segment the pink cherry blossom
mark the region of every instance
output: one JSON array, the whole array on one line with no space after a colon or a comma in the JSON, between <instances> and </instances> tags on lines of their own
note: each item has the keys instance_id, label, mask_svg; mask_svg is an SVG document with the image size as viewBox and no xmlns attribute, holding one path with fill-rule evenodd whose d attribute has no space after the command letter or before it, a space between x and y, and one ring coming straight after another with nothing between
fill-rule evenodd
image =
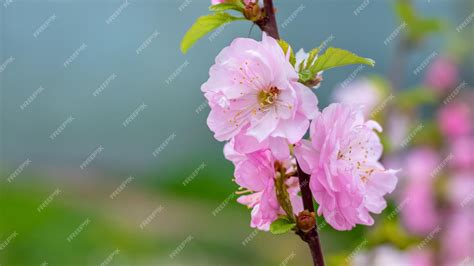
<instances>
[{"instance_id":1,"label":"pink cherry blossom","mask_svg":"<svg viewBox=\"0 0 474 266\"><path fill-rule=\"evenodd\" d=\"M443 247L442 253L443 265L471 265L474 257L474 248L472 240L474 239L474 209L467 209L462 210L459 209L454 212L447 215L448 220L446 224L446 227L443 231L442 239Z\"/></svg>"},{"instance_id":2,"label":"pink cherry blossom","mask_svg":"<svg viewBox=\"0 0 474 266\"><path fill-rule=\"evenodd\" d=\"M425 78L425 82L429 87L438 92L444 92L451 89L455 87L458 81L459 77L459 71L458 67L454 61L450 57L441 56L436 59L429 67Z\"/></svg>"},{"instance_id":3,"label":"pink cherry blossom","mask_svg":"<svg viewBox=\"0 0 474 266\"><path fill-rule=\"evenodd\" d=\"M220 141L229 140L239 134L255 138L260 143L271 137L279 137L287 139L290 144L298 142L303 136L309 126L309 119L313 118L317 112L317 98L311 90L298 82L298 75L281 48L275 40L264 33L260 42L247 38L237 38L216 57L215 64L211 67L209 80L201 86L211 108L207 122L216 139Z\"/></svg>"},{"instance_id":4,"label":"pink cherry blossom","mask_svg":"<svg viewBox=\"0 0 474 266\"><path fill-rule=\"evenodd\" d=\"M357 224L372 225L374 221L369 212L379 213L387 206L383 196L393 191L397 182L396 171L385 169L379 161L382 151L380 140L374 130L381 131L381 127L374 121L364 121L362 110L349 105L337 104L332 104L316 116L311 125L310 131L311 141L303 141L295 149L295 154L301 167L306 173L311 174L310 185L313 196L319 205L318 214L323 215L328 223L338 230L349 230Z\"/></svg>"},{"instance_id":5,"label":"pink cherry blossom","mask_svg":"<svg viewBox=\"0 0 474 266\"><path fill-rule=\"evenodd\" d=\"M237 201L242 204L252 208L251 217L251 227L263 230L268 231L271 223L277 219L280 215L285 215L284 211L280 206L276 195L275 184L275 164L277 162L268 149L258 151L248 154L243 154L236 151L234 147L234 139L225 145L224 152L225 156L235 164L235 182L243 188L247 189L251 194L240 196ZM303 210L301 197L298 196L299 186L297 177L291 176L286 181L287 189L294 213L296 214ZM286 161L278 162L286 168L288 174L295 173L294 159L293 161L288 158Z\"/></svg>"},{"instance_id":6,"label":"pink cherry blossom","mask_svg":"<svg viewBox=\"0 0 474 266\"><path fill-rule=\"evenodd\" d=\"M407 203L402 210L401 213L403 223L410 232L419 235L425 235L431 232L436 226L439 221L439 217L434 204L435 202L434 194L431 184L427 184L423 182L416 182L408 185L405 189L402 197Z\"/></svg>"},{"instance_id":7,"label":"pink cherry blossom","mask_svg":"<svg viewBox=\"0 0 474 266\"><path fill-rule=\"evenodd\" d=\"M470 208L474 208L474 171L463 171L455 172L449 179L447 187L447 195L449 200L453 206L460 208L464 208L467 210Z\"/></svg>"},{"instance_id":8,"label":"pink cherry blossom","mask_svg":"<svg viewBox=\"0 0 474 266\"><path fill-rule=\"evenodd\" d=\"M436 151L428 147L419 147L412 150L406 155L404 167L405 169L404 173L408 176L408 183L417 183L421 182L430 184L432 181L431 173L437 168L437 166L441 163L442 159Z\"/></svg>"},{"instance_id":9,"label":"pink cherry blossom","mask_svg":"<svg viewBox=\"0 0 474 266\"><path fill-rule=\"evenodd\" d=\"M407 204L402 208L401 214L404 224L410 232L420 235L428 234L439 223L439 217L436 210L433 186L433 178L431 174L437 167L441 161L440 156L433 150L426 147L422 147L411 151L406 157L405 164L406 169L405 173L407 177L405 189L401 195L401 202L406 201Z\"/></svg>"},{"instance_id":10,"label":"pink cherry blossom","mask_svg":"<svg viewBox=\"0 0 474 266\"><path fill-rule=\"evenodd\" d=\"M466 136L461 138L455 139L452 143L450 148L453 156L452 166L458 169L465 169L469 170L474 171L474 137L470 136Z\"/></svg>"},{"instance_id":11,"label":"pink cherry blossom","mask_svg":"<svg viewBox=\"0 0 474 266\"><path fill-rule=\"evenodd\" d=\"M461 102L455 102L457 103L452 103L441 108L438 115L438 123L442 132L448 137L454 137L452 138L463 136L469 134L472 128L472 121L473 117L471 113L470 107L465 103Z\"/></svg>"},{"instance_id":12,"label":"pink cherry blossom","mask_svg":"<svg viewBox=\"0 0 474 266\"><path fill-rule=\"evenodd\" d=\"M374 110L376 106L382 103L382 94L380 89L378 89L374 82L366 78L362 78L348 84L342 84L335 89L333 95L333 97L337 103L338 102L345 104L359 105L363 106L363 112L366 118L369 118L371 114Z\"/></svg>"}]
</instances>

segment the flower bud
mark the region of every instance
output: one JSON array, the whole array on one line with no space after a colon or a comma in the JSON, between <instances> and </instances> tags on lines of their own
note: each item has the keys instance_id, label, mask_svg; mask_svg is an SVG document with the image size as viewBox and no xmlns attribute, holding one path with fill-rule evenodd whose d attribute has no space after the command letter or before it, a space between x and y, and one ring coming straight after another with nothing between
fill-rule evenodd
<instances>
[{"instance_id":1,"label":"flower bud","mask_svg":"<svg viewBox=\"0 0 474 266\"><path fill-rule=\"evenodd\" d=\"M314 228L316 223L315 217L315 213L314 212L310 212L307 210L303 210L305 211L300 212L297 217L297 227L302 231L306 233L307 232Z\"/></svg>"},{"instance_id":2,"label":"flower bud","mask_svg":"<svg viewBox=\"0 0 474 266\"><path fill-rule=\"evenodd\" d=\"M254 22L262 20L264 18L264 14L263 10L259 7L258 2L249 2L245 7L243 13L245 17L246 18Z\"/></svg>"}]
</instances>

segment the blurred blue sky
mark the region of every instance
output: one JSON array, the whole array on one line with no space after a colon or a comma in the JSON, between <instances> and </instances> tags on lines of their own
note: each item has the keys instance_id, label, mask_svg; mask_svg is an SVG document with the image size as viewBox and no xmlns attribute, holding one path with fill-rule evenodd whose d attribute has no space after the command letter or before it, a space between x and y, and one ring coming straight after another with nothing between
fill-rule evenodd
<instances>
[{"instance_id":1,"label":"blurred blue sky","mask_svg":"<svg viewBox=\"0 0 474 266\"><path fill-rule=\"evenodd\" d=\"M218 52L236 36L247 37L250 29L249 22L238 22L227 26L211 40L206 36L185 55L180 53L179 44L184 33L198 16L207 14L208 0L127 1L45 1L3 0L0 7L0 64L8 63L0 74L1 100L1 153L2 169L14 169L28 158L34 165L63 166L77 168L99 147L103 147L89 167L96 168L143 171L168 168L183 164L198 165L203 161L203 152L210 166L223 163L222 144L214 140L205 122L209 109L201 104L205 102L199 87L208 77L208 70ZM378 63L374 69L365 68L359 75L374 73L386 74L396 40L385 46L384 41L400 23L393 14L393 1L370 1L356 16L354 12L364 1L340 0L326 1L276 0L277 15L281 36L296 48L311 49L330 37L328 45L343 48L374 59ZM416 1L418 10L427 16L437 16L447 19L455 28L469 13L463 8L473 1L432 1ZM322 106L326 105L332 88L345 79L358 66L351 66L327 72L323 85L317 91ZM410 58L410 63L414 68L433 51L442 52L443 43L437 38L431 40L427 48ZM65 128L53 139L49 138L63 123ZM135 112L136 116L125 128L122 123ZM261 32L255 27L250 36L259 39ZM37 94L25 108L20 107L31 96ZM161 145L167 146L156 156L152 155ZM421 76L408 75L409 84ZM100 89L107 78L110 82ZM92 95L99 89L98 96Z\"/></svg>"}]
</instances>

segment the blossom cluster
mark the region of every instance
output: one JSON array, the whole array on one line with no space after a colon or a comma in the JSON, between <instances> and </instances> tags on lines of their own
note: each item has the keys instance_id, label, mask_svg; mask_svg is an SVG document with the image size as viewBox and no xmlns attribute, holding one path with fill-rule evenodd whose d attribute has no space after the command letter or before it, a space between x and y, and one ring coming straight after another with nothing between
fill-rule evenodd
<instances>
[{"instance_id":1,"label":"blossom cluster","mask_svg":"<svg viewBox=\"0 0 474 266\"><path fill-rule=\"evenodd\" d=\"M251 226L263 230L269 230L271 223L283 216L293 219L303 209L297 170L297 161L303 171L310 175L309 185L314 198L319 206L317 213L324 216L327 222L337 230L349 230L358 224L371 225L374 221L369 213L379 213L387 206L383 196L393 191L397 182L396 171L384 168L379 162L382 152L382 145L376 132L383 129L374 121L365 121L361 106L334 103L319 112L317 98L311 89L299 82L298 65L309 58L299 53L296 65L291 64L289 51L285 52L277 41L264 33L261 41L245 38L238 38L220 52L209 72L210 76L201 88L211 108L207 123L217 140L226 142L223 154L235 165L235 181L240 187L238 202L251 208ZM309 140L303 139L309 129ZM317 76L322 79L320 72Z\"/></svg>"}]
</instances>

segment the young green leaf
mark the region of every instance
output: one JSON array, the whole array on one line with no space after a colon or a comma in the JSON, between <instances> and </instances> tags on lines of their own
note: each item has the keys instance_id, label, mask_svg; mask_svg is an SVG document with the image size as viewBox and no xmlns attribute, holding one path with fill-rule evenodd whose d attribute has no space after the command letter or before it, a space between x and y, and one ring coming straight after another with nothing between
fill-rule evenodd
<instances>
[{"instance_id":1,"label":"young green leaf","mask_svg":"<svg viewBox=\"0 0 474 266\"><path fill-rule=\"evenodd\" d=\"M368 58L364 58L357 55L346 50L341 49L337 48L329 47L322 55L317 58L315 62L311 67L311 71L314 75L321 71L336 67L339 67L354 64L364 64L372 66L376 65L375 64L374 60Z\"/></svg>"},{"instance_id":2,"label":"young green leaf","mask_svg":"<svg viewBox=\"0 0 474 266\"><path fill-rule=\"evenodd\" d=\"M233 2L228 2L219 4L211 5L209 8L210 11L215 12L221 12L227 10L233 10L237 11L242 12L244 11L244 7L242 3L240 1L237 1Z\"/></svg>"},{"instance_id":3,"label":"young green leaf","mask_svg":"<svg viewBox=\"0 0 474 266\"><path fill-rule=\"evenodd\" d=\"M186 53L189 48L198 40L208 33L216 29L225 24L238 20L243 20L246 18L240 17L236 17L222 12L213 14L199 17L196 21L186 33L181 42L180 48L183 53Z\"/></svg>"},{"instance_id":4,"label":"young green leaf","mask_svg":"<svg viewBox=\"0 0 474 266\"><path fill-rule=\"evenodd\" d=\"M292 65L294 66L296 62L296 60L294 52L290 45L285 41L283 39L279 39L278 42L283 51L286 56L288 52L288 49L290 49L290 56L289 60Z\"/></svg>"},{"instance_id":5,"label":"young green leaf","mask_svg":"<svg viewBox=\"0 0 474 266\"><path fill-rule=\"evenodd\" d=\"M286 218L280 218L274 221L270 226L270 232L273 234L282 234L288 232L297 225L295 224L297 223L291 222L285 217Z\"/></svg>"},{"instance_id":6,"label":"young green leaf","mask_svg":"<svg viewBox=\"0 0 474 266\"><path fill-rule=\"evenodd\" d=\"M438 19L426 18L419 16L411 3L406 1L398 1L395 6L397 14L402 22L406 23L408 34L409 40L415 42L424 38L429 34L441 31L443 27L443 21Z\"/></svg>"},{"instance_id":7,"label":"young green leaf","mask_svg":"<svg viewBox=\"0 0 474 266\"><path fill-rule=\"evenodd\" d=\"M313 63L317 55L319 54L320 48L313 48L308 54L308 58L304 61L306 61L306 64L304 68L308 69Z\"/></svg>"}]
</instances>

